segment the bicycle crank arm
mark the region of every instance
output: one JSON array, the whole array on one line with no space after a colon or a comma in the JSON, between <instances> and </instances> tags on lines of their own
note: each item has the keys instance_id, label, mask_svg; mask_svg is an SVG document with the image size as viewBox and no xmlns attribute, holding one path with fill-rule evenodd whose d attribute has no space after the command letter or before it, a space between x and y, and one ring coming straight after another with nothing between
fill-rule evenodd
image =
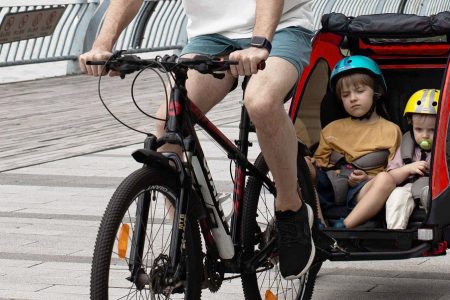
<instances>
[{"instance_id":1,"label":"bicycle crank arm","mask_svg":"<svg viewBox=\"0 0 450 300\"><path fill-rule=\"evenodd\" d=\"M272 238L261 251L245 262L244 263L244 272L247 273L255 273L257 269L267 262L267 259L269 256L273 251L276 246L276 239Z\"/></svg>"}]
</instances>

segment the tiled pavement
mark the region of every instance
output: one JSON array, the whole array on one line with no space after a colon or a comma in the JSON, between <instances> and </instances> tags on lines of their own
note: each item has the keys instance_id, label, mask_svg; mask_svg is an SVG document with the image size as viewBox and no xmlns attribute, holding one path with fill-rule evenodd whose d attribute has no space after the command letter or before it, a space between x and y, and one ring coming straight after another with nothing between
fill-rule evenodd
<instances>
[{"instance_id":1,"label":"tiled pavement","mask_svg":"<svg viewBox=\"0 0 450 300\"><path fill-rule=\"evenodd\" d=\"M140 147L135 136L133 141L128 141L128 146L107 150L111 144L87 149L86 154L71 152L69 148L55 156L53 151L50 160L43 151L39 161L32 160L35 165L19 167L0 173L0 299L88 299L90 264L95 237L101 216L114 189L124 177L139 166L130 156L131 152ZM318 277L314 299L450 299L450 256L430 258L423 258L401 261L334 263L325 263ZM223 158L223 154L202 134L213 178L218 179L217 189L221 192L230 191L229 163ZM203 292L203 299L242 299L242 291L239 279L225 283L217 294ZM236 122L239 110L236 109L229 122L222 122L221 128L234 140L236 132ZM94 141L101 141L102 128L98 128ZM250 156L254 157L258 151L256 142ZM3 165L8 165L7 158L2 158ZM1 143L7 141L0 133ZM220 117L220 108L215 114ZM40 127L39 121L33 126ZM15 162L20 161L16 155ZM5 124L5 118L0 123ZM26 155L20 157L26 160Z\"/></svg>"}]
</instances>

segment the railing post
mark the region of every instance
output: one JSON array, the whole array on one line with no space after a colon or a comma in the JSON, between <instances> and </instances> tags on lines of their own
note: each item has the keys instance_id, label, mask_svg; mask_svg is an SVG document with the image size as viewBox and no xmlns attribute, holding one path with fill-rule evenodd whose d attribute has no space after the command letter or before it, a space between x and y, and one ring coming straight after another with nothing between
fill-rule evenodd
<instances>
[{"instance_id":1,"label":"railing post","mask_svg":"<svg viewBox=\"0 0 450 300\"><path fill-rule=\"evenodd\" d=\"M89 0L87 5L88 5L87 9L83 13L79 13L76 17L79 23L73 39L71 48L70 49L70 53L76 55L83 53L84 47L85 38L89 33L88 27L90 24L91 19L90 16L93 16L96 10L99 6L99 0ZM80 69L79 67L78 60L73 60L68 62L67 67L67 74L73 74L80 73Z\"/></svg>"},{"instance_id":2,"label":"railing post","mask_svg":"<svg viewBox=\"0 0 450 300\"><path fill-rule=\"evenodd\" d=\"M83 43L82 42L82 51L79 52L82 53L89 51L91 49L96 37L97 37L100 28L102 24L105 13L109 5L110 0L103 0L101 4L97 8L95 12L90 20L88 20L88 25L87 25Z\"/></svg>"}]
</instances>

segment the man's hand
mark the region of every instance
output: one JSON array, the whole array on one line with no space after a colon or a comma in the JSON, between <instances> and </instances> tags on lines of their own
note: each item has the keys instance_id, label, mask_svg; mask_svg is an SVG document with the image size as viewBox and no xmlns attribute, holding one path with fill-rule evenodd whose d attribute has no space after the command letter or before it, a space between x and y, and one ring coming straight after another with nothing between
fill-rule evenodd
<instances>
[{"instance_id":1,"label":"man's hand","mask_svg":"<svg viewBox=\"0 0 450 300\"><path fill-rule=\"evenodd\" d=\"M95 48L79 56L79 64L82 72L93 76L106 75L107 73L103 65L87 65L86 62L89 61L107 61L111 57L112 53L109 51L104 50ZM117 75L112 73L109 75ZM103 69L103 74L102 72Z\"/></svg>"},{"instance_id":2,"label":"man's hand","mask_svg":"<svg viewBox=\"0 0 450 300\"><path fill-rule=\"evenodd\" d=\"M79 57L79 62L82 73L83 72L93 76L106 75L106 71L101 74L104 67L96 65L92 66L85 63L88 61L107 61L112 55L111 50L122 32L137 14L144 0L111 0L109 4L101 30L90 51L83 54ZM110 76L118 75L118 72L110 72Z\"/></svg>"},{"instance_id":3,"label":"man's hand","mask_svg":"<svg viewBox=\"0 0 450 300\"><path fill-rule=\"evenodd\" d=\"M349 186L353 187L364 181L368 179L368 175L365 171L361 170L355 170L349 175L348 182Z\"/></svg>"},{"instance_id":4,"label":"man's hand","mask_svg":"<svg viewBox=\"0 0 450 300\"><path fill-rule=\"evenodd\" d=\"M417 161L407 165L408 169L410 175L417 175L424 176L429 167L427 162L425 161Z\"/></svg>"},{"instance_id":5,"label":"man's hand","mask_svg":"<svg viewBox=\"0 0 450 300\"><path fill-rule=\"evenodd\" d=\"M229 59L234 61L238 61L239 63L238 65L234 65L230 66L231 73L234 77L243 76L249 76L258 72L258 64L263 61L264 61L268 58L269 54L268 50L263 48L250 47L245 49L233 52L229 55Z\"/></svg>"}]
</instances>

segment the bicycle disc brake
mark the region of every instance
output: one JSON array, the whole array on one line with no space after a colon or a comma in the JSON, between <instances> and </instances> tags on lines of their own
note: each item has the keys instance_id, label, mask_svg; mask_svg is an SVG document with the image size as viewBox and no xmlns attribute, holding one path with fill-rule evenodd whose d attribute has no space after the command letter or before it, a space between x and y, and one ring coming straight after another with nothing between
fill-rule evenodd
<instances>
[{"instance_id":1,"label":"bicycle disc brake","mask_svg":"<svg viewBox=\"0 0 450 300\"><path fill-rule=\"evenodd\" d=\"M225 272L221 271L220 264L217 260L215 260L207 255L205 259L205 268L206 276L208 283L208 287L211 292L217 292L220 288L222 284L224 277L224 273Z\"/></svg>"}]
</instances>

